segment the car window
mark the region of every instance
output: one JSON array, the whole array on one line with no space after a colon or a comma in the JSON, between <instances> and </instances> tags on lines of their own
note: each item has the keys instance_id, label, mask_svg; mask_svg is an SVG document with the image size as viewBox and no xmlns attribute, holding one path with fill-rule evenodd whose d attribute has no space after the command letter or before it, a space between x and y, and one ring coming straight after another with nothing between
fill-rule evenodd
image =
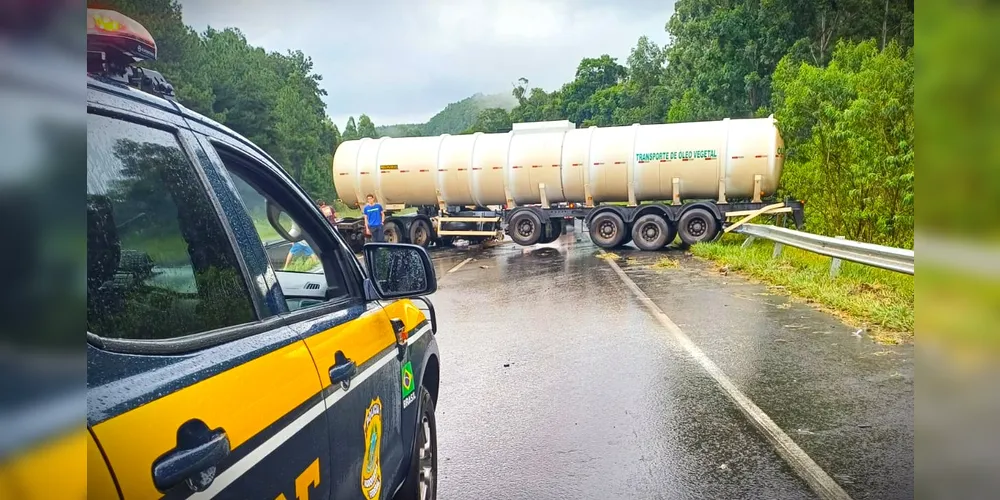
<instances>
[{"instance_id":1,"label":"car window","mask_svg":"<svg viewBox=\"0 0 1000 500\"><path fill-rule=\"evenodd\" d=\"M93 114L88 117L87 193L88 235L87 251L88 261L88 331L102 337L124 339L167 339L250 322L255 319L251 297L233 248L193 166L173 133L118 119Z\"/></svg>"},{"instance_id":2,"label":"car window","mask_svg":"<svg viewBox=\"0 0 1000 500\"><path fill-rule=\"evenodd\" d=\"M327 238L327 250L317 242L318 235L301 219L308 215L296 214L296 209L280 206L284 191L279 191L262 181L265 170L263 166L254 167L255 162L241 155L221 148L216 148L229 173L244 204L277 278L289 310L294 311L346 298L349 292L345 284L345 278L331 245L331 239ZM282 209L274 211L277 215L269 216L268 209L269 204ZM314 223L329 224L325 219L311 220Z\"/></svg>"}]
</instances>

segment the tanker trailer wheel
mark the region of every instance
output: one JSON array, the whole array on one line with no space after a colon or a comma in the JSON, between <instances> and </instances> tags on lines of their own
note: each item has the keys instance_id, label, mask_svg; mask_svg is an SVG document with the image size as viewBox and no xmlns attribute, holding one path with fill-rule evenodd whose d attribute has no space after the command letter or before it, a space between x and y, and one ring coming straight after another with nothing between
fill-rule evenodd
<instances>
[{"instance_id":1,"label":"tanker trailer wheel","mask_svg":"<svg viewBox=\"0 0 1000 500\"><path fill-rule=\"evenodd\" d=\"M624 236L615 248L625 248L628 244L632 242L632 226L626 223L624 231Z\"/></svg>"},{"instance_id":2,"label":"tanker trailer wheel","mask_svg":"<svg viewBox=\"0 0 1000 500\"><path fill-rule=\"evenodd\" d=\"M641 217L633 224L632 233L632 239L638 249L646 251L652 251L661 249L672 241L676 236L676 230L668 223L664 217L658 214L648 214Z\"/></svg>"},{"instance_id":3,"label":"tanker trailer wheel","mask_svg":"<svg viewBox=\"0 0 1000 500\"><path fill-rule=\"evenodd\" d=\"M424 219L417 218L411 222L409 230L409 241L413 244L426 248L430 245L431 239L431 228L429 223Z\"/></svg>"},{"instance_id":4,"label":"tanker trailer wheel","mask_svg":"<svg viewBox=\"0 0 1000 500\"><path fill-rule=\"evenodd\" d=\"M539 243L548 244L557 240L562 234L564 226L562 219L550 218L549 224L546 227L545 235L539 240Z\"/></svg>"},{"instance_id":5,"label":"tanker trailer wheel","mask_svg":"<svg viewBox=\"0 0 1000 500\"><path fill-rule=\"evenodd\" d=\"M626 239L627 227L625 223L619 215L613 212L603 212L594 217L589 224L589 230L592 241L600 248L613 248L618 246Z\"/></svg>"},{"instance_id":6,"label":"tanker trailer wheel","mask_svg":"<svg viewBox=\"0 0 1000 500\"><path fill-rule=\"evenodd\" d=\"M678 232L683 243L691 245L704 241L709 241L715 237L719 229L718 223L714 216L707 210L700 208L694 208L684 213L681 217L678 224Z\"/></svg>"},{"instance_id":7,"label":"tanker trailer wheel","mask_svg":"<svg viewBox=\"0 0 1000 500\"><path fill-rule=\"evenodd\" d=\"M403 243L403 235L401 226L399 222L392 220L385 222L383 232L384 239L386 243Z\"/></svg>"},{"instance_id":8,"label":"tanker trailer wheel","mask_svg":"<svg viewBox=\"0 0 1000 500\"><path fill-rule=\"evenodd\" d=\"M513 241L522 246L529 246L533 245L539 241L543 235L544 228L539 217L532 211L524 210L517 213L511 217L508 227L508 233Z\"/></svg>"}]
</instances>

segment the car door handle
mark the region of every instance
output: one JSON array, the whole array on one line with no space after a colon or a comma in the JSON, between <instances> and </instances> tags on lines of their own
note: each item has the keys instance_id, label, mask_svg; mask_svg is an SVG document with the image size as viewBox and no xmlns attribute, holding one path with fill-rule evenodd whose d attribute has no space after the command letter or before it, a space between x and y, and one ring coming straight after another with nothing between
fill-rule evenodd
<instances>
[{"instance_id":1,"label":"car door handle","mask_svg":"<svg viewBox=\"0 0 1000 500\"><path fill-rule=\"evenodd\" d=\"M337 351L335 354L335 363L329 370L330 379L332 384L342 383L350 380L356 373L357 367L354 361L347 358L342 351Z\"/></svg>"},{"instance_id":2,"label":"car door handle","mask_svg":"<svg viewBox=\"0 0 1000 500\"><path fill-rule=\"evenodd\" d=\"M216 468L230 453L230 444L226 431L220 428L211 431L202 420L193 419L181 425L177 432L177 446L153 462L153 483L162 493L185 481L192 491L203 491L214 481Z\"/></svg>"}]
</instances>

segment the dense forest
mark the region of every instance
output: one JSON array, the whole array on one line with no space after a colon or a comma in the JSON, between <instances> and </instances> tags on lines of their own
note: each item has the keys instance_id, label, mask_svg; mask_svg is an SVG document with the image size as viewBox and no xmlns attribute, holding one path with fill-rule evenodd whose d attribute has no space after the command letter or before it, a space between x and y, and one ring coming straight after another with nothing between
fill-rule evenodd
<instances>
[{"instance_id":1,"label":"dense forest","mask_svg":"<svg viewBox=\"0 0 1000 500\"><path fill-rule=\"evenodd\" d=\"M272 52L249 45L246 38L237 28L211 29L199 34L183 23L181 6L174 0L88 0L88 7L113 9L135 19L148 29L157 42L158 60L149 65L163 73L174 86L180 103L222 123L245 136L265 150L314 196L330 199L335 197L331 168L333 151L342 139L340 130L328 117L323 97L322 76L314 74L312 60L300 51ZM360 116L356 125L353 120L346 125L344 134L375 136L375 128L368 117Z\"/></svg>"},{"instance_id":2,"label":"dense forest","mask_svg":"<svg viewBox=\"0 0 1000 500\"><path fill-rule=\"evenodd\" d=\"M426 135L508 131L515 122L568 119L580 126L645 124L776 115L788 153L780 194L807 200L807 227L812 231L873 242L911 247L913 242L914 186L913 1L880 0L678 0L665 28L673 40L662 47L641 36L625 62L606 55L582 59L573 80L551 91L531 86L529 78L520 78L510 97L477 95L452 104L426 123L377 127L366 114L348 120L343 129L330 122L323 101L322 77L314 73L311 59L300 51L270 52L251 46L236 27L198 33L184 24L176 0L105 0L88 2L121 11L143 23L157 39L161 56L153 65L173 81L182 103L233 128L266 149L315 197L334 198L330 167L333 152L341 141L362 137Z\"/></svg>"}]
</instances>

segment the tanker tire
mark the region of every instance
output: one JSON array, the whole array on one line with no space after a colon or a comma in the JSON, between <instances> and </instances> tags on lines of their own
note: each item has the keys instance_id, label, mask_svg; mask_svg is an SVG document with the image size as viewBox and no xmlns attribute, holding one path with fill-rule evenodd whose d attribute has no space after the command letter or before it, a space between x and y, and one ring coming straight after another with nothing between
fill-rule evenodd
<instances>
[{"instance_id":1,"label":"tanker tire","mask_svg":"<svg viewBox=\"0 0 1000 500\"><path fill-rule=\"evenodd\" d=\"M397 221L391 220L385 222L383 230L383 235L385 243L405 243L401 226Z\"/></svg>"},{"instance_id":2,"label":"tanker tire","mask_svg":"<svg viewBox=\"0 0 1000 500\"><path fill-rule=\"evenodd\" d=\"M549 220L550 224L546 226L546 231L544 236L540 238L539 243L546 244L554 242L562 235L563 227L563 223L562 219L557 219L553 218Z\"/></svg>"},{"instance_id":3,"label":"tanker tire","mask_svg":"<svg viewBox=\"0 0 1000 500\"><path fill-rule=\"evenodd\" d=\"M515 243L522 246L530 246L536 244L543 237L544 228L539 217L532 211L525 210L517 213L511 218L508 227L508 234Z\"/></svg>"},{"instance_id":4,"label":"tanker tire","mask_svg":"<svg viewBox=\"0 0 1000 500\"><path fill-rule=\"evenodd\" d=\"M613 212L605 212L599 214L592 219L589 225L589 230L591 239L598 247L606 249L614 248L620 245L626 239L627 227L625 223L619 215Z\"/></svg>"},{"instance_id":5,"label":"tanker tire","mask_svg":"<svg viewBox=\"0 0 1000 500\"><path fill-rule=\"evenodd\" d=\"M626 248L628 244L632 242L631 226L626 223L625 228L624 237L620 243L615 248Z\"/></svg>"},{"instance_id":6,"label":"tanker tire","mask_svg":"<svg viewBox=\"0 0 1000 500\"><path fill-rule=\"evenodd\" d=\"M672 233L670 225L661 215L655 214L642 215L633 225L632 234L632 239L636 246L639 250L648 251L660 250L670 242L676 234Z\"/></svg>"},{"instance_id":7,"label":"tanker tire","mask_svg":"<svg viewBox=\"0 0 1000 500\"><path fill-rule=\"evenodd\" d=\"M710 241L718 234L718 222L710 212L702 208L694 208L684 213L681 217L678 224L678 232L683 243L690 246L705 241Z\"/></svg>"},{"instance_id":8,"label":"tanker tire","mask_svg":"<svg viewBox=\"0 0 1000 500\"><path fill-rule=\"evenodd\" d=\"M409 241L414 244L426 248L430 245L432 239L431 236L431 228L429 223L424 219L420 219L418 218L410 223L409 234Z\"/></svg>"}]
</instances>

